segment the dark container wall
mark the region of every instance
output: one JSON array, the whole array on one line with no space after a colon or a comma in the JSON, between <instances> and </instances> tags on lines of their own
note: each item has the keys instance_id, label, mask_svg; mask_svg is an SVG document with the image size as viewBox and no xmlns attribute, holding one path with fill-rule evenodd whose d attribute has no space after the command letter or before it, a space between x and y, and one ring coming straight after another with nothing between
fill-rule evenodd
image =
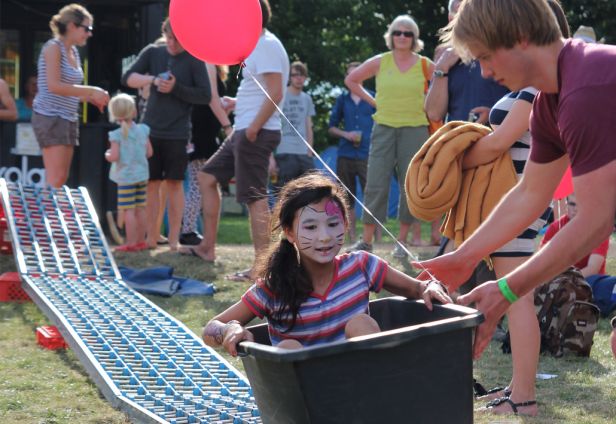
<instances>
[{"instance_id":1,"label":"dark container wall","mask_svg":"<svg viewBox=\"0 0 616 424\"><path fill-rule=\"evenodd\" d=\"M370 314L378 323L383 332L353 341L334 343L298 350L285 350L269 346L266 323L252 328L256 343L245 342L240 345L242 360L264 423L326 424L345 423L365 424L378 423L442 423L469 424L473 423L472 339L474 328L483 321L483 316L475 310L454 305L436 305L433 312L428 311L423 302L394 297L370 302Z\"/></svg>"}]
</instances>

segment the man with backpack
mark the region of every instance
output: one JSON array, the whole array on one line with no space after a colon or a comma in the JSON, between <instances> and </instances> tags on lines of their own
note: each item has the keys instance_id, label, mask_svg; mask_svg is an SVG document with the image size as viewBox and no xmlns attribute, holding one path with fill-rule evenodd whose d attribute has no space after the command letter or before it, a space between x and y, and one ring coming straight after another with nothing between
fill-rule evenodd
<instances>
[{"instance_id":1,"label":"man with backpack","mask_svg":"<svg viewBox=\"0 0 616 424\"><path fill-rule=\"evenodd\" d=\"M530 123L532 147L522 180L513 188L476 232L453 253L416 264L447 284L454 285L465 280L481 259L516 236L544 211L570 163L578 202L578 216L556 235L552 241L526 262L500 280L485 283L457 300L463 304L473 303L487 318L476 333L474 355L477 359L489 342L498 321L513 302L544 282L549 280L588 253L612 233L616 204L616 146L613 141L616 125L612 115L616 107L616 74L604 72L616 66L616 47L586 43L573 39L563 40L556 20L545 0L473 0L463 2L457 15L446 29L444 37L462 54L479 60L484 78L491 78L514 91L531 85L540 91L534 102Z\"/></svg>"}]
</instances>

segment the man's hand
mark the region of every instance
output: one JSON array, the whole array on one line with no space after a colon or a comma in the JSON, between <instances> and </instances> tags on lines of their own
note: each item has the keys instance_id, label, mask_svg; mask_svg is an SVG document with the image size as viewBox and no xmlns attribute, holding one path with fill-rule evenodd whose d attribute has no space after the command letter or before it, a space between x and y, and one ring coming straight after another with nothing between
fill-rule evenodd
<instances>
[{"instance_id":1,"label":"man's hand","mask_svg":"<svg viewBox=\"0 0 616 424\"><path fill-rule=\"evenodd\" d=\"M483 313L485 320L476 330L473 351L473 359L479 359L482 353L489 343L500 319L506 312L510 304L503 296L496 281L491 281L480 285L467 294L459 297L456 303L467 306L472 303L474 303L473 307Z\"/></svg>"},{"instance_id":2,"label":"man's hand","mask_svg":"<svg viewBox=\"0 0 616 424\"><path fill-rule=\"evenodd\" d=\"M450 291L454 291L461 285L468 280L472 274L477 264L472 261L462 259L459 251L455 251L436 258L420 262L416 261L410 263L417 269L421 271L417 278L421 280L426 280L435 279L440 281L447 286Z\"/></svg>"},{"instance_id":3,"label":"man's hand","mask_svg":"<svg viewBox=\"0 0 616 424\"><path fill-rule=\"evenodd\" d=\"M460 60L460 58L453 48L449 47L441 54L436 64L435 65L435 69L440 70L446 73Z\"/></svg>"},{"instance_id":4,"label":"man's hand","mask_svg":"<svg viewBox=\"0 0 616 424\"><path fill-rule=\"evenodd\" d=\"M256 141L259 130L254 128L251 126L250 126L245 130L245 134L246 138L249 142L253 143Z\"/></svg>"},{"instance_id":5,"label":"man's hand","mask_svg":"<svg viewBox=\"0 0 616 424\"><path fill-rule=\"evenodd\" d=\"M157 87L158 91L162 93L170 93L173 89L175 85L176 81L176 80L175 76L173 74L169 73L169 79L163 79L159 77L155 79L154 83Z\"/></svg>"},{"instance_id":6,"label":"man's hand","mask_svg":"<svg viewBox=\"0 0 616 424\"><path fill-rule=\"evenodd\" d=\"M268 171L269 175L273 176L277 176L279 172L279 168L278 167L275 159L273 155L270 155L268 166Z\"/></svg>"}]
</instances>

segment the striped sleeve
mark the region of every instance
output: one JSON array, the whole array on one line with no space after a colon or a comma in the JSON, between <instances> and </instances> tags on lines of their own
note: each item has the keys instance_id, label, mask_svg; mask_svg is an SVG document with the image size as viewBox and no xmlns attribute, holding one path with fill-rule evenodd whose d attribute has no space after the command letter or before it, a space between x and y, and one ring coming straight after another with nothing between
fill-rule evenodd
<instances>
[{"instance_id":1,"label":"striped sleeve","mask_svg":"<svg viewBox=\"0 0 616 424\"><path fill-rule=\"evenodd\" d=\"M377 256L367 252L363 252L362 263L362 267L369 283L369 290L378 293L382 288L386 277L388 265L386 261Z\"/></svg>"},{"instance_id":2,"label":"striped sleeve","mask_svg":"<svg viewBox=\"0 0 616 424\"><path fill-rule=\"evenodd\" d=\"M527 102L532 104L536 95L538 91L538 90L533 87L526 87L518 92L516 96L516 100L522 100L527 101Z\"/></svg>"},{"instance_id":3,"label":"striped sleeve","mask_svg":"<svg viewBox=\"0 0 616 424\"><path fill-rule=\"evenodd\" d=\"M255 283L245 292L241 299L244 304L258 317L261 319L270 315L268 305L271 305L271 296L268 290L263 287L261 283Z\"/></svg>"}]
</instances>

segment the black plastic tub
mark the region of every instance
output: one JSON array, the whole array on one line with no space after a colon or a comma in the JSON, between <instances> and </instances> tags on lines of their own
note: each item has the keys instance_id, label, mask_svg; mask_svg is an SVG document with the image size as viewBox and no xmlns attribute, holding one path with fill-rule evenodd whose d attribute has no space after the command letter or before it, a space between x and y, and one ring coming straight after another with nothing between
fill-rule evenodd
<instances>
[{"instance_id":1,"label":"black plastic tub","mask_svg":"<svg viewBox=\"0 0 616 424\"><path fill-rule=\"evenodd\" d=\"M383 332L351 341L346 341L298 350L285 350L270 346L266 323L249 328L255 336L255 343L245 342L239 344L242 360L264 423L334 423L338 424L371 423L473 423L472 341L474 329L484 318L477 310L455 305L435 305L433 312L428 311L422 301L408 300L398 296L370 301L370 314L380 325Z\"/></svg>"}]
</instances>

